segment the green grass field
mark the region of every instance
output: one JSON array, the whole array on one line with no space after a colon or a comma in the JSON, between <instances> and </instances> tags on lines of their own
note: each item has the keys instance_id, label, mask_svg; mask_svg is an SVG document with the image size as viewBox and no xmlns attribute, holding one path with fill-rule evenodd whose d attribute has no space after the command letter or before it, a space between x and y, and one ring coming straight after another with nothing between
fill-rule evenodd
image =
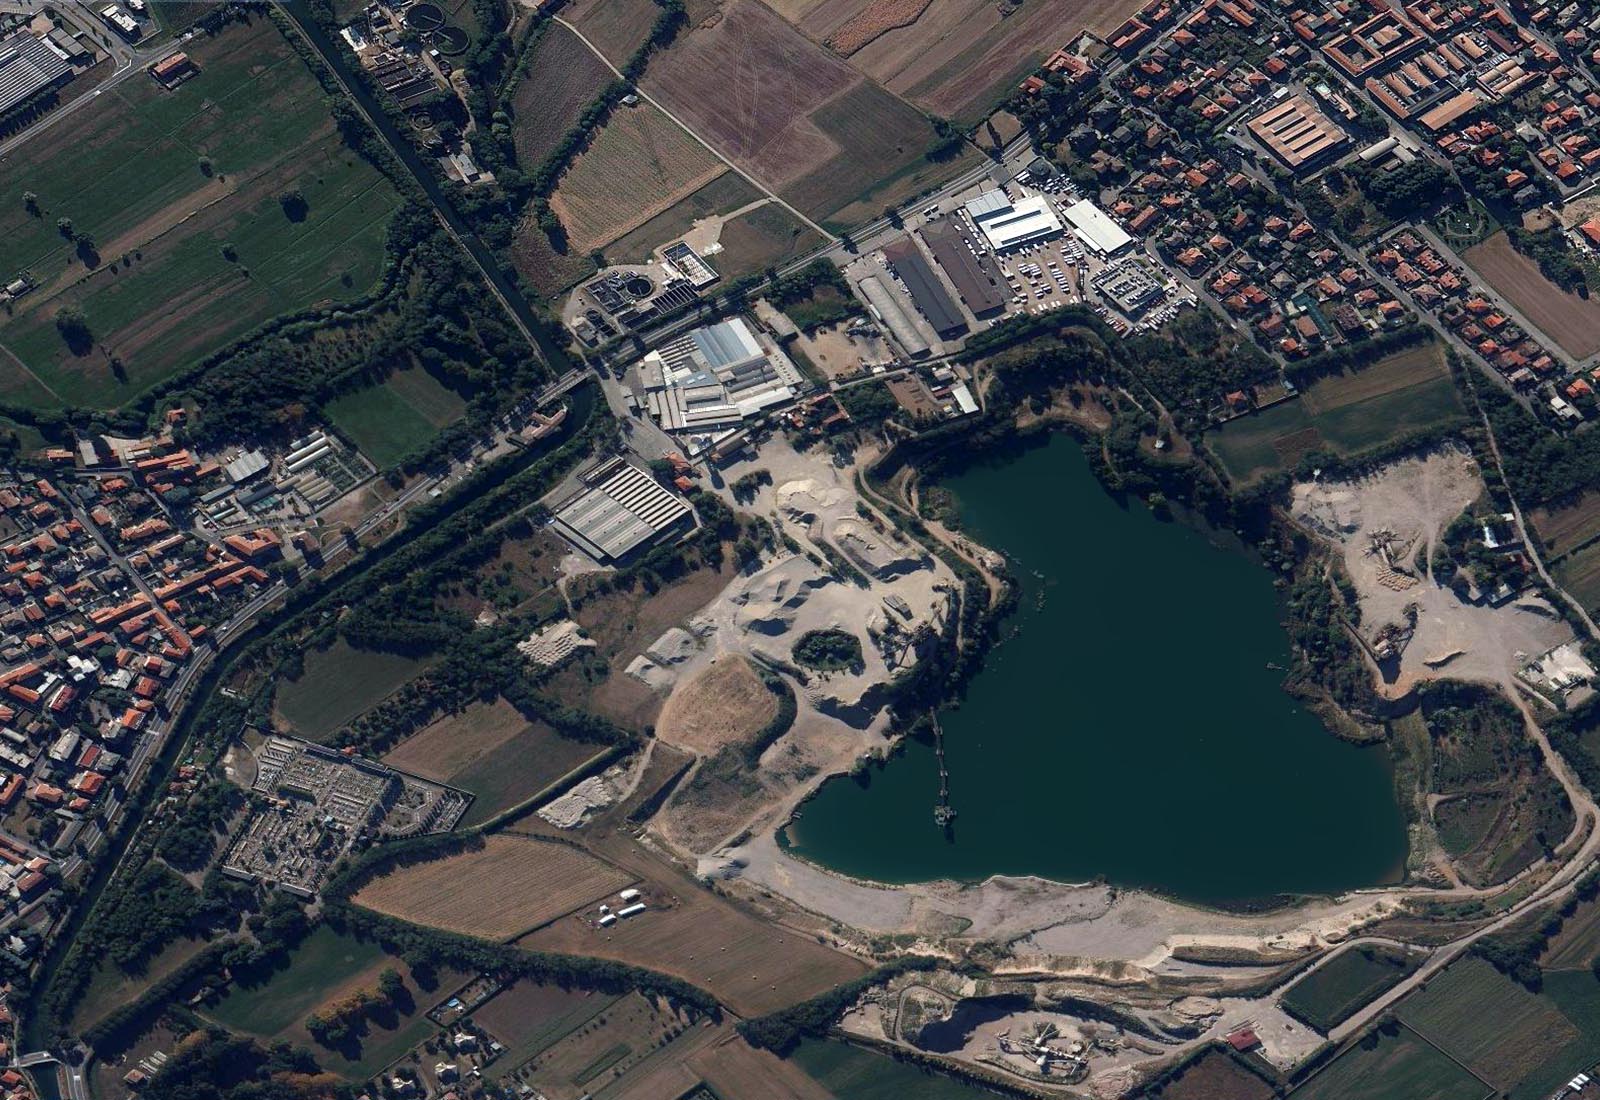
<instances>
[{"instance_id":1,"label":"green grass field","mask_svg":"<svg viewBox=\"0 0 1600 1100\"><path fill-rule=\"evenodd\" d=\"M6 168L8 195L0 199L0 238L7 241L8 270L26 270L39 286L0 327L0 344L28 368L0 370L0 398L39 404L115 405L279 314L323 302L356 298L371 286L381 270L386 227L399 198L385 178L337 139L320 85L270 21L262 19L186 45L201 73L169 93L146 79L128 79L9 155ZM93 343L71 350L56 329L55 314L68 306L84 314ZM57 224L60 218L92 240L91 271ZM304 196L304 209L287 211L279 197L293 189ZM37 196L31 211L22 200L25 191Z\"/></svg>"},{"instance_id":2,"label":"green grass field","mask_svg":"<svg viewBox=\"0 0 1600 1100\"><path fill-rule=\"evenodd\" d=\"M1305 454L1318 450L1331 450L1345 456L1357 455L1419 431L1445 426L1462 419L1465 412L1458 391L1445 368L1440 350L1433 347L1401 351L1355 374L1324 377L1305 389L1302 398L1231 420L1207 434L1207 440L1233 480L1245 485L1273 472L1292 470ZM1432 367L1420 360L1430 356Z\"/></svg>"},{"instance_id":3,"label":"green grass field","mask_svg":"<svg viewBox=\"0 0 1600 1100\"><path fill-rule=\"evenodd\" d=\"M380 384L342 396L326 405L325 411L335 426L349 436L361 451L381 469L394 466L410 452L431 440L441 428L458 418L465 412L466 402L422 369L416 367L396 372Z\"/></svg>"},{"instance_id":4,"label":"green grass field","mask_svg":"<svg viewBox=\"0 0 1600 1100\"><path fill-rule=\"evenodd\" d=\"M1485 1100L1494 1090L1408 1029L1399 1027L1391 1034L1377 1033L1347 1051L1291 1094L1292 1100Z\"/></svg>"},{"instance_id":5,"label":"green grass field","mask_svg":"<svg viewBox=\"0 0 1600 1100\"><path fill-rule=\"evenodd\" d=\"M946 1077L839 1041L807 1039L791 1055L792 1061L836 1096L853 1100L901 1100L910 1096L922 1100L982 1100L995 1094Z\"/></svg>"},{"instance_id":6,"label":"green grass field","mask_svg":"<svg viewBox=\"0 0 1600 1100\"><path fill-rule=\"evenodd\" d=\"M1553 1057L1578 1038L1578 1031L1551 1002L1525 990L1478 957L1469 957L1449 967L1418 993L1401 1002L1396 1013L1404 1023L1501 1090L1512 1090L1550 1064Z\"/></svg>"},{"instance_id":7,"label":"green grass field","mask_svg":"<svg viewBox=\"0 0 1600 1100\"><path fill-rule=\"evenodd\" d=\"M1281 1000L1282 1007L1292 1015L1324 1033L1341 1022L1413 971L1422 959L1400 951L1375 948L1347 950L1297 983Z\"/></svg>"},{"instance_id":8,"label":"green grass field","mask_svg":"<svg viewBox=\"0 0 1600 1100\"><path fill-rule=\"evenodd\" d=\"M1556 580L1587 609L1592 610L1600 606L1600 541L1586 546L1563 557L1555 566L1553 570Z\"/></svg>"},{"instance_id":9,"label":"green grass field","mask_svg":"<svg viewBox=\"0 0 1600 1100\"><path fill-rule=\"evenodd\" d=\"M434 1033L436 1027L425 1016L441 986L421 989L405 964L386 955L379 946L320 926L291 952L287 961L264 981L246 987L234 986L205 1014L228 1029L270 1043L284 1041L313 1050L321 1066L355 1082L368 1079ZM335 1051L316 1044L304 1027L305 1018L330 1000L359 988L372 989L381 971L390 965L402 974L406 989L403 1011L388 1010L372 1017L358 1043ZM462 976L448 973L446 985Z\"/></svg>"},{"instance_id":10,"label":"green grass field","mask_svg":"<svg viewBox=\"0 0 1600 1100\"><path fill-rule=\"evenodd\" d=\"M604 751L563 736L553 729L546 727L510 741L491 751L450 779L451 784L474 794L474 802L460 824L464 827L476 825L527 799Z\"/></svg>"},{"instance_id":11,"label":"green grass field","mask_svg":"<svg viewBox=\"0 0 1600 1100\"><path fill-rule=\"evenodd\" d=\"M279 683L275 705L276 715L288 723L299 735L315 742L326 737L379 702L428 667L430 661L390 653L354 649L341 638L327 649L307 652L302 676Z\"/></svg>"}]
</instances>

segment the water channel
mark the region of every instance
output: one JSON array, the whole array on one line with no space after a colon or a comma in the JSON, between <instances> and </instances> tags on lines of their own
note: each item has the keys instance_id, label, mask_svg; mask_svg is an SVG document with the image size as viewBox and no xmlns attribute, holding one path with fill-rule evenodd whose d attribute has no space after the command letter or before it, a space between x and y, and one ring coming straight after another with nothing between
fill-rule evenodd
<instances>
[{"instance_id":1,"label":"water channel","mask_svg":"<svg viewBox=\"0 0 1600 1100\"><path fill-rule=\"evenodd\" d=\"M1182 523L1159 521L1139 502L1123 504L1102 489L1074 440L1059 436L1003 458L981 461L946 482L959 498L964 525L974 538L1007 554L1022 583L1019 635L993 650L960 707L942 715L955 821L943 831L932 820L939 780L932 746L914 741L885 765L829 781L785 833L796 853L850 875L890 882L1029 873L1067 882L1104 878L1196 902L1225 904L1282 893L1325 893L1395 881L1403 868L1407 841L1386 750L1343 743L1281 687L1289 655L1282 606L1269 574L1258 562Z\"/></svg>"}]
</instances>

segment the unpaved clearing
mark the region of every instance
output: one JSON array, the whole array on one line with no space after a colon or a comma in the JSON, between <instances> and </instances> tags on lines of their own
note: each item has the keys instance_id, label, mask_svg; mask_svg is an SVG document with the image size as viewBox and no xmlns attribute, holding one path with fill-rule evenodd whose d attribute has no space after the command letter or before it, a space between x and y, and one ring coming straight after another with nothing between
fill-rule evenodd
<instances>
[{"instance_id":1,"label":"unpaved clearing","mask_svg":"<svg viewBox=\"0 0 1600 1100\"><path fill-rule=\"evenodd\" d=\"M776 699L745 659L738 656L728 656L716 660L673 694L663 708L656 725L657 738L698 753L713 753L728 745L742 744L757 733L776 716L778 708Z\"/></svg>"},{"instance_id":2,"label":"unpaved clearing","mask_svg":"<svg viewBox=\"0 0 1600 1100\"><path fill-rule=\"evenodd\" d=\"M1523 662L1573 638L1571 630L1545 601L1530 595L1498 607L1464 602L1430 571L1434 547L1444 528L1478 498L1485 488L1475 461L1461 449L1442 449L1420 458L1409 458L1353 482L1303 482L1294 487L1292 513L1297 521L1335 543L1360 597L1361 631L1370 645L1389 624L1403 624L1414 607L1416 629L1400 653L1397 673L1379 688L1389 697L1400 698L1421 681L1446 677L1495 683L1516 694L1515 677ZM1374 548L1384 538L1394 549L1389 557Z\"/></svg>"}]
</instances>

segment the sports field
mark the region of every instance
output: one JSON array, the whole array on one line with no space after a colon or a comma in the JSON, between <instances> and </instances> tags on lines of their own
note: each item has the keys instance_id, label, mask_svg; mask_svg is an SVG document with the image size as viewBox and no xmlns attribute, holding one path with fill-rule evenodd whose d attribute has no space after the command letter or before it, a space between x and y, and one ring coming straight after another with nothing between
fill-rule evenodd
<instances>
[{"instance_id":1,"label":"sports field","mask_svg":"<svg viewBox=\"0 0 1600 1100\"><path fill-rule=\"evenodd\" d=\"M1376 947L1367 947L1345 951L1301 980L1282 998L1281 1005L1287 1012L1324 1033L1340 1023L1412 972L1423 958L1403 951Z\"/></svg>"},{"instance_id":2,"label":"sports field","mask_svg":"<svg viewBox=\"0 0 1600 1100\"><path fill-rule=\"evenodd\" d=\"M1495 1094L1492 1086L1467 1071L1409 1029L1399 1026L1390 1031L1375 1033L1347 1051L1290 1095L1292 1100L1483 1100Z\"/></svg>"},{"instance_id":3,"label":"sports field","mask_svg":"<svg viewBox=\"0 0 1600 1100\"><path fill-rule=\"evenodd\" d=\"M440 429L456 420L465 412L466 402L419 366L396 371L381 383L343 395L325 406L325 413L380 470L392 467L408 454L432 439Z\"/></svg>"},{"instance_id":4,"label":"sports field","mask_svg":"<svg viewBox=\"0 0 1600 1100\"><path fill-rule=\"evenodd\" d=\"M1463 259L1532 323L1576 359L1583 359L1600 351L1600 300L1580 298L1561 289L1544 277L1535 261L1515 250L1504 232L1497 233L1463 253Z\"/></svg>"},{"instance_id":5,"label":"sports field","mask_svg":"<svg viewBox=\"0 0 1600 1100\"><path fill-rule=\"evenodd\" d=\"M354 649L341 637L327 649L306 652L302 676L280 682L275 700L275 717L292 727L294 733L313 741L324 739L426 669L430 661L386 652Z\"/></svg>"},{"instance_id":6,"label":"sports field","mask_svg":"<svg viewBox=\"0 0 1600 1100\"><path fill-rule=\"evenodd\" d=\"M387 180L337 139L321 87L269 20L262 18L186 46L201 73L169 93L143 77L125 80L8 155L3 171L12 197L0 206L0 238L7 241L8 270L26 270L41 284L0 327L0 345L29 368L0 370L0 398L42 404L115 405L277 315L321 302L354 299L369 289L381 270L386 227L399 199ZM81 313L89 334L69 345L54 320L65 307ZM37 195L35 212L20 200L24 191ZM279 197L298 190L302 202L285 205ZM66 218L76 243L57 224Z\"/></svg>"},{"instance_id":7,"label":"sports field","mask_svg":"<svg viewBox=\"0 0 1600 1100\"><path fill-rule=\"evenodd\" d=\"M863 78L845 62L813 42L757 0L730 0L719 19L696 27L653 60L643 82L646 89L724 155L814 219L847 222L875 214L961 169L957 163L932 164L923 155L937 139L930 123L913 108ZM866 206L865 215L857 213L858 201Z\"/></svg>"},{"instance_id":8,"label":"sports field","mask_svg":"<svg viewBox=\"0 0 1600 1100\"><path fill-rule=\"evenodd\" d=\"M1470 956L1431 979L1423 990L1400 1003L1396 1014L1406 1025L1499 1089L1510 1090L1578 1037L1577 1029L1550 1002L1527 991L1480 958Z\"/></svg>"},{"instance_id":9,"label":"sports field","mask_svg":"<svg viewBox=\"0 0 1600 1100\"><path fill-rule=\"evenodd\" d=\"M606 245L651 219L728 170L725 164L661 111L643 101L635 106L618 106L587 148L572 162L551 198L551 205L565 225L574 248L582 252Z\"/></svg>"},{"instance_id":10,"label":"sports field","mask_svg":"<svg viewBox=\"0 0 1600 1100\"><path fill-rule=\"evenodd\" d=\"M394 767L466 790L476 797L462 825L473 826L535 795L556 780L606 751L604 746L572 740L544 722L530 721L501 698L491 704L473 703L462 712L439 719L400 744L382 759Z\"/></svg>"},{"instance_id":11,"label":"sports field","mask_svg":"<svg viewBox=\"0 0 1600 1100\"><path fill-rule=\"evenodd\" d=\"M487 836L484 847L393 871L364 885L352 899L357 904L403 920L487 939L503 940L515 937L583 906L598 902L633 882L635 877L570 845L509 834Z\"/></svg>"},{"instance_id":12,"label":"sports field","mask_svg":"<svg viewBox=\"0 0 1600 1100\"><path fill-rule=\"evenodd\" d=\"M1245 484L1273 471L1292 470L1303 456L1316 450L1331 450L1350 457L1415 432L1447 425L1464 417L1464 407L1444 362L1442 346L1431 345L1403 350L1360 371L1321 378L1305 389L1301 397L1237 418L1208 433L1207 440L1234 481Z\"/></svg>"},{"instance_id":13,"label":"sports field","mask_svg":"<svg viewBox=\"0 0 1600 1100\"><path fill-rule=\"evenodd\" d=\"M612 73L574 33L564 26L553 22L546 24L525 58L526 72L511 96L512 134L519 163L528 171L540 166L612 78ZM643 0L645 7L654 7L650 0Z\"/></svg>"}]
</instances>

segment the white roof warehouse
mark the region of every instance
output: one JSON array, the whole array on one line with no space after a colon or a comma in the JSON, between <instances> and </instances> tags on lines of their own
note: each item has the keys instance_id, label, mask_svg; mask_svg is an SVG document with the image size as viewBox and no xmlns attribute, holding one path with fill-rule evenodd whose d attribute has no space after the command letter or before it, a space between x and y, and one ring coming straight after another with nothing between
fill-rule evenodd
<instances>
[{"instance_id":1,"label":"white roof warehouse","mask_svg":"<svg viewBox=\"0 0 1600 1100\"><path fill-rule=\"evenodd\" d=\"M66 58L47 42L28 32L20 32L0 41L0 114L5 113L41 91L71 78L72 70Z\"/></svg>"},{"instance_id":2,"label":"white roof warehouse","mask_svg":"<svg viewBox=\"0 0 1600 1100\"><path fill-rule=\"evenodd\" d=\"M1077 235L1093 251L1105 257L1113 256L1133 242L1133 238L1092 201L1084 199L1066 208L1065 215Z\"/></svg>"},{"instance_id":3,"label":"white roof warehouse","mask_svg":"<svg viewBox=\"0 0 1600 1100\"><path fill-rule=\"evenodd\" d=\"M1013 202L1004 190L997 189L986 192L964 205L968 214L996 252L1003 252L1053 236L1061 231L1062 225L1049 201L1042 196L1028 196Z\"/></svg>"}]
</instances>

